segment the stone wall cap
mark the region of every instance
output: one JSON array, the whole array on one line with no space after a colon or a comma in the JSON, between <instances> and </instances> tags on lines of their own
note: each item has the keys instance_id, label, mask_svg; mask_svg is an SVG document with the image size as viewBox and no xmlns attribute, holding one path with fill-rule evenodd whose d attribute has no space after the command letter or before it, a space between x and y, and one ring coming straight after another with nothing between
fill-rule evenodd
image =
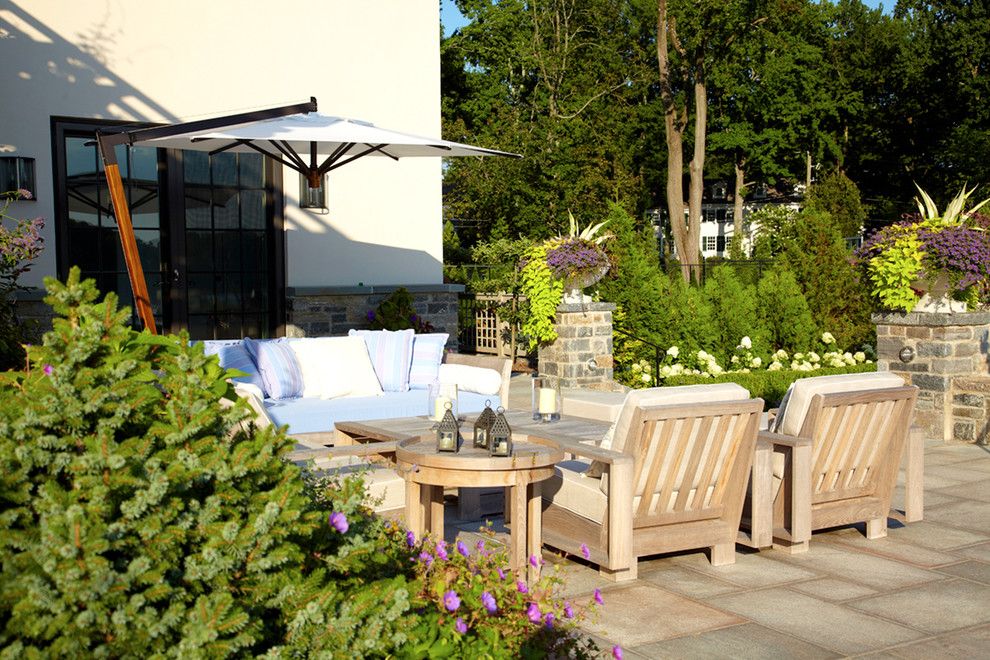
<instances>
[{"instance_id":1,"label":"stone wall cap","mask_svg":"<svg viewBox=\"0 0 990 660\"><path fill-rule=\"evenodd\" d=\"M345 295L364 295L385 294L392 293L402 286L411 293L463 293L467 288L461 284L453 284L437 283L439 284L385 285L359 286L328 286L286 287L286 296L322 296Z\"/></svg>"},{"instance_id":2,"label":"stone wall cap","mask_svg":"<svg viewBox=\"0 0 990 660\"><path fill-rule=\"evenodd\" d=\"M886 312L873 314L871 319L874 324L910 326L926 326L930 327L953 326L974 326L990 324L990 311L975 311L971 312L946 313L902 312Z\"/></svg>"},{"instance_id":3,"label":"stone wall cap","mask_svg":"<svg viewBox=\"0 0 990 660\"><path fill-rule=\"evenodd\" d=\"M566 313L573 312L611 312L616 310L618 306L614 303L600 302L592 302L590 303L563 303L557 306L557 311Z\"/></svg>"},{"instance_id":4,"label":"stone wall cap","mask_svg":"<svg viewBox=\"0 0 990 660\"><path fill-rule=\"evenodd\" d=\"M47 294L47 293L44 289L34 288L29 288L27 289L17 290L13 293L17 301L27 302L42 301Z\"/></svg>"}]
</instances>

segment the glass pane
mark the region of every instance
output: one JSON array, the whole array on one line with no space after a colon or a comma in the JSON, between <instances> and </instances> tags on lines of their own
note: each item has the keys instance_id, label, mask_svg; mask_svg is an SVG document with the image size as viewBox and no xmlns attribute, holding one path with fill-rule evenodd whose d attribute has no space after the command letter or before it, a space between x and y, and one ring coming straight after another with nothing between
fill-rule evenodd
<instances>
[{"instance_id":1,"label":"glass pane","mask_svg":"<svg viewBox=\"0 0 990 660\"><path fill-rule=\"evenodd\" d=\"M97 176L97 151L95 146L89 146L85 144L91 138L83 138L71 137L66 139L66 163L67 175L71 183L73 177L84 175Z\"/></svg>"},{"instance_id":2,"label":"glass pane","mask_svg":"<svg viewBox=\"0 0 990 660\"><path fill-rule=\"evenodd\" d=\"M201 340L214 338L212 316L208 315L190 315L187 322L190 338Z\"/></svg>"},{"instance_id":3,"label":"glass pane","mask_svg":"<svg viewBox=\"0 0 990 660\"><path fill-rule=\"evenodd\" d=\"M190 271L212 271L213 267L213 233L209 231L186 231L186 255L187 269Z\"/></svg>"},{"instance_id":4,"label":"glass pane","mask_svg":"<svg viewBox=\"0 0 990 660\"><path fill-rule=\"evenodd\" d=\"M218 271L240 271L242 267L241 264L241 241L239 232L216 232L214 237L216 248L216 264L215 269Z\"/></svg>"},{"instance_id":5,"label":"glass pane","mask_svg":"<svg viewBox=\"0 0 990 660\"><path fill-rule=\"evenodd\" d=\"M213 211L214 227L218 229L234 229L238 228L238 194L236 188L214 188L213 193Z\"/></svg>"},{"instance_id":6,"label":"glass pane","mask_svg":"<svg viewBox=\"0 0 990 660\"><path fill-rule=\"evenodd\" d=\"M157 230L141 229L134 232L142 267L146 273L162 270L161 257L161 243L160 232Z\"/></svg>"},{"instance_id":7,"label":"glass pane","mask_svg":"<svg viewBox=\"0 0 990 660\"><path fill-rule=\"evenodd\" d=\"M241 330L240 315L228 314L230 315L217 315L216 326L214 331L218 339L236 339L242 337Z\"/></svg>"},{"instance_id":8,"label":"glass pane","mask_svg":"<svg viewBox=\"0 0 990 660\"><path fill-rule=\"evenodd\" d=\"M99 270L98 230L82 227L74 227L70 225L69 238L69 257L70 265L77 265L83 270Z\"/></svg>"},{"instance_id":9,"label":"glass pane","mask_svg":"<svg viewBox=\"0 0 990 660\"><path fill-rule=\"evenodd\" d=\"M246 229L265 229L265 221L264 191L258 190L240 192L241 212L241 226Z\"/></svg>"},{"instance_id":10,"label":"glass pane","mask_svg":"<svg viewBox=\"0 0 990 660\"><path fill-rule=\"evenodd\" d=\"M223 277L218 277L215 282L217 295L217 311L236 312L240 312L242 308L241 301L241 283L242 278L240 274L236 274L226 273Z\"/></svg>"},{"instance_id":11,"label":"glass pane","mask_svg":"<svg viewBox=\"0 0 990 660\"><path fill-rule=\"evenodd\" d=\"M187 193L185 196L185 219L186 227L192 229L207 229L211 228L211 209L208 188L191 188L187 186Z\"/></svg>"},{"instance_id":12,"label":"glass pane","mask_svg":"<svg viewBox=\"0 0 990 660\"><path fill-rule=\"evenodd\" d=\"M125 304L130 305L131 295L129 282L122 291L116 291L117 279L115 274L101 273L93 276L97 282L97 287L100 292L99 298L102 300L106 293L114 292L118 295L120 300L119 304Z\"/></svg>"},{"instance_id":13,"label":"glass pane","mask_svg":"<svg viewBox=\"0 0 990 660\"><path fill-rule=\"evenodd\" d=\"M128 276L127 274L121 274L108 274L101 277L107 284L108 287L115 287L107 290L112 290L118 295L120 302L120 306L126 306L131 307L133 314L134 310L133 297Z\"/></svg>"},{"instance_id":14,"label":"glass pane","mask_svg":"<svg viewBox=\"0 0 990 660\"><path fill-rule=\"evenodd\" d=\"M210 157L213 185L237 185L237 171L236 154L225 152Z\"/></svg>"},{"instance_id":15,"label":"glass pane","mask_svg":"<svg viewBox=\"0 0 990 660\"><path fill-rule=\"evenodd\" d=\"M85 185L80 181L68 184L67 191L67 203L70 226L74 224L97 226L99 222L97 188L93 185Z\"/></svg>"},{"instance_id":16,"label":"glass pane","mask_svg":"<svg viewBox=\"0 0 990 660\"><path fill-rule=\"evenodd\" d=\"M209 155L205 152L188 150L184 150L182 155L184 180L186 183L203 184L210 184Z\"/></svg>"},{"instance_id":17,"label":"glass pane","mask_svg":"<svg viewBox=\"0 0 990 660\"><path fill-rule=\"evenodd\" d=\"M245 231L241 233L244 248L243 253L243 264L244 270L251 271L266 271L268 264L268 258L265 232L257 231Z\"/></svg>"},{"instance_id":18,"label":"glass pane","mask_svg":"<svg viewBox=\"0 0 990 660\"><path fill-rule=\"evenodd\" d=\"M131 220L134 227L158 229L160 225L159 220L159 198L156 186L130 186L129 191Z\"/></svg>"},{"instance_id":19,"label":"glass pane","mask_svg":"<svg viewBox=\"0 0 990 660\"><path fill-rule=\"evenodd\" d=\"M263 328L261 315L247 315L242 318L242 328L244 336L257 338L263 336Z\"/></svg>"},{"instance_id":20,"label":"glass pane","mask_svg":"<svg viewBox=\"0 0 990 660\"><path fill-rule=\"evenodd\" d=\"M158 158L157 149L152 147L131 147L131 183L141 183L153 186L157 189L158 179Z\"/></svg>"},{"instance_id":21,"label":"glass pane","mask_svg":"<svg viewBox=\"0 0 990 660\"><path fill-rule=\"evenodd\" d=\"M239 154L238 158L240 167L240 186L246 188L262 188L264 183L263 176L263 156L260 154Z\"/></svg>"},{"instance_id":22,"label":"glass pane","mask_svg":"<svg viewBox=\"0 0 990 660\"><path fill-rule=\"evenodd\" d=\"M114 228L102 227L99 231L99 240L101 248L100 253L100 269L106 271L119 271L123 272L127 271L120 242L118 231Z\"/></svg>"},{"instance_id":23,"label":"glass pane","mask_svg":"<svg viewBox=\"0 0 990 660\"><path fill-rule=\"evenodd\" d=\"M214 275L210 273L195 274L191 273L187 275L188 307L189 314L200 313L212 313L214 308L213 301L214 303L213 285Z\"/></svg>"},{"instance_id":24,"label":"glass pane","mask_svg":"<svg viewBox=\"0 0 990 660\"><path fill-rule=\"evenodd\" d=\"M244 272L243 279L243 302L244 310L259 313L267 311L266 307L267 299L267 278L263 273L253 272Z\"/></svg>"}]
</instances>

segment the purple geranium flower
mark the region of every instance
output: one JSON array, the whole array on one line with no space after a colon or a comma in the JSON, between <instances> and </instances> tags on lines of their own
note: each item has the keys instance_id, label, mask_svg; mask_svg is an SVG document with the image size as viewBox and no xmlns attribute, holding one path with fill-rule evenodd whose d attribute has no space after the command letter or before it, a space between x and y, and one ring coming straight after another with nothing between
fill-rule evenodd
<instances>
[{"instance_id":1,"label":"purple geranium flower","mask_svg":"<svg viewBox=\"0 0 990 660\"><path fill-rule=\"evenodd\" d=\"M456 549L461 555L468 558L470 553L467 547L462 541L458 541L456 545Z\"/></svg>"},{"instance_id":2,"label":"purple geranium flower","mask_svg":"<svg viewBox=\"0 0 990 660\"><path fill-rule=\"evenodd\" d=\"M542 615L538 606L535 602L531 602L528 607L527 612L527 616L530 622L537 624L542 623Z\"/></svg>"},{"instance_id":3,"label":"purple geranium flower","mask_svg":"<svg viewBox=\"0 0 990 660\"><path fill-rule=\"evenodd\" d=\"M623 660L623 653L621 647L615 644L612 649L612 655L615 660Z\"/></svg>"},{"instance_id":4,"label":"purple geranium flower","mask_svg":"<svg viewBox=\"0 0 990 660\"><path fill-rule=\"evenodd\" d=\"M345 533L349 530L349 525L345 514L341 512L332 512L329 517L329 524L333 527L340 533Z\"/></svg>"},{"instance_id":5,"label":"purple geranium flower","mask_svg":"<svg viewBox=\"0 0 990 660\"><path fill-rule=\"evenodd\" d=\"M436 545L436 554L439 559L446 561L448 558L446 547L446 542L443 540L439 540Z\"/></svg>"},{"instance_id":6,"label":"purple geranium flower","mask_svg":"<svg viewBox=\"0 0 990 660\"><path fill-rule=\"evenodd\" d=\"M564 606L564 613L565 617L569 619L574 617L574 612L572 607L569 602L565 601Z\"/></svg>"},{"instance_id":7,"label":"purple geranium flower","mask_svg":"<svg viewBox=\"0 0 990 660\"><path fill-rule=\"evenodd\" d=\"M45 375L50 376L51 376L53 372L53 368L51 364L46 364L43 369Z\"/></svg>"},{"instance_id":8,"label":"purple geranium flower","mask_svg":"<svg viewBox=\"0 0 990 660\"><path fill-rule=\"evenodd\" d=\"M455 591L451 590L445 593L443 599L444 605L448 611L453 612L459 608L461 601Z\"/></svg>"},{"instance_id":9,"label":"purple geranium flower","mask_svg":"<svg viewBox=\"0 0 990 660\"><path fill-rule=\"evenodd\" d=\"M497 605L496 600L492 594L486 591L484 591L481 596L481 600L483 605L488 612L494 614L497 610Z\"/></svg>"},{"instance_id":10,"label":"purple geranium flower","mask_svg":"<svg viewBox=\"0 0 990 660\"><path fill-rule=\"evenodd\" d=\"M517 590L520 594L521 593L525 594L529 592L528 587L524 581L518 580L516 584Z\"/></svg>"},{"instance_id":11,"label":"purple geranium flower","mask_svg":"<svg viewBox=\"0 0 990 660\"><path fill-rule=\"evenodd\" d=\"M422 551L419 555L419 559L428 567L431 566L434 559L432 555L426 551Z\"/></svg>"},{"instance_id":12,"label":"purple geranium flower","mask_svg":"<svg viewBox=\"0 0 990 660\"><path fill-rule=\"evenodd\" d=\"M497 574L499 575L500 579L504 581L506 579L506 575L505 571L501 568L496 568Z\"/></svg>"},{"instance_id":13,"label":"purple geranium flower","mask_svg":"<svg viewBox=\"0 0 990 660\"><path fill-rule=\"evenodd\" d=\"M547 612L544 617L544 623L547 628L553 628L555 617L552 612Z\"/></svg>"},{"instance_id":14,"label":"purple geranium flower","mask_svg":"<svg viewBox=\"0 0 990 660\"><path fill-rule=\"evenodd\" d=\"M530 565L536 568L539 564L539 562L536 556L537 555L530 555L529 560Z\"/></svg>"},{"instance_id":15,"label":"purple geranium flower","mask_svg":"<svg viewBox=\"0 0 990 660\"><path fill-rule=\"evenodd\" d=\"M600 589L596 588L594 592L594 601L599 605L603 605L604 603Z\"/></svg>"},{"instance_id":16,"label":"purple geranium flower","mask_svg":"<svg viewBox=\"0 0 990 660\"><path fill-rule=\"evenodd\" d=\"M582 543L580 547L581 554L586 560L590 559L590 551L586 543Z\"/></svg>"},{"instance_id":17,"label":"purple geranium flower","mask_svg":"<svg viewBox=\"0 0 990 660\"><path fill-rule=\"evenodd\" d=\"M406 542L408 547L412 547L416 544L416 539L415 535L413 531L409 530L406 534Z\"/></svg>"},{"instance_id":18,"label":"purple geranium flower","mask_svg":"<svg viewBox=\"0 0 990 660\"><path fill-rule=\"evenodd\" d=\"M455 622L455 629L458 633L463 634L467 632L468 628L462 617L458 617Z\"/></svg>"}]
</instances>

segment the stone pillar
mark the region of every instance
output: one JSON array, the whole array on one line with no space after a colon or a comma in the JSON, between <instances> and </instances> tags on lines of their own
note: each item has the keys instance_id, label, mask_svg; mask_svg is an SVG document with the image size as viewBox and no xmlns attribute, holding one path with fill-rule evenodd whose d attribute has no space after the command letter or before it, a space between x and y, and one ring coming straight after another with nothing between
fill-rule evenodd
<instances>
[{"instance_id":1,"label":"stone pillar","mask_svg":"<svg viewBox=\"0 0 990 660\"><path fill-rule=\"evenodd\" d=\"M914 422L923 428L927 438L945 441L960 441L986 444L990 435L990 312L976 312L947 314L910 312L877 314L872 317L877 327L878 370L895 372L920 389ZM914 350L914 358L905 364L898 355L905 346Z\"/></svg>"},{"instance_id":2,"label":"stone pillar","mask_svg":"<svg viewBox=\"0 0 990 660\"><path fill-rule=\"evenodd\" d=\"M613 372L612 314L617 305L610 303L593 302L581 304L562 304L557 307L556 321L557 339L551 345L539 348L538 355L540 375L560 377L562 387L578 387L596 389L614 389Z\"/></svg>"}]
</instances>

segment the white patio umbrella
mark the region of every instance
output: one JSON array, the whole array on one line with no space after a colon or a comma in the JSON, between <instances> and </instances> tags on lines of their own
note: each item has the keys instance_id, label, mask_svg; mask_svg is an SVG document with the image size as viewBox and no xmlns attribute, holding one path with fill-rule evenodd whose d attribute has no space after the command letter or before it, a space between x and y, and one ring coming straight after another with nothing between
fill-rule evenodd
<instances>
[{"instance_id":1,"label":"white patio umbrella","mask_svg":"<svg viewBox=\"0 0 990 660\"><path fill-rule=\"evenodd\" d=\"M114 145L139 143L149 146L207 151L211 154L226 152L259 152L306 176L311 188L319 187L322 176L332 170L367 156L387 157L395 160L406 157L520 156L511 153L385 129L368 122L318 114L316 98L307 103L179 124L134 129L127 127L97 131L97 139L101 153L138 314L146 328L154 334L156 329L114 150Z\"/></svg>"}]
</instances>

